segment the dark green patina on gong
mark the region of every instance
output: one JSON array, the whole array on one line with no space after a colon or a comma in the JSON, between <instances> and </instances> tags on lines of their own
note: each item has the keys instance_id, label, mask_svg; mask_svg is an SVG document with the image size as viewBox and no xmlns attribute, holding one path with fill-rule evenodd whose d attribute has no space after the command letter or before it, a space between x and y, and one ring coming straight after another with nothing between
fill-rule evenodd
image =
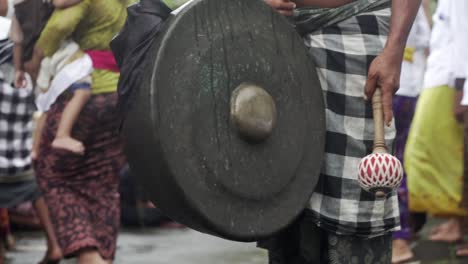
<instances>
[{"instance_id":1,"label":"dark green patina on gong","mask_svg":"<svg viewBox=\"0 0 468 264\"><path fill-rule=\"evenodd\" d=\"M318 179L324 149L325 123L322 93L313 62L309 58L302 40L286 19L278 14L260 0L196 0L176 16L171 18L149 54L152 62L146 69L147 73L135 96L134 106L128 114L124 127L127 154L131 167L156 205L176 220L200 231L239 241L252 241L272 234L288 225L305 207Z\"/></svg>"}]
</instances>

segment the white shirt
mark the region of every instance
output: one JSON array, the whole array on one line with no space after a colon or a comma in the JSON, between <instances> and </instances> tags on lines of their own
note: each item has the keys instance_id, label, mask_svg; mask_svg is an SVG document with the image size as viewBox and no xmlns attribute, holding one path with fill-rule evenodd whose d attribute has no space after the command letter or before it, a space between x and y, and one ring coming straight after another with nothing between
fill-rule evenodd
<instances>
[{"instance_id":1,"label":"white shirt","mask_svg":"<svg viewBox=\"0 0 468 264\"><path fill-rule=\"evenodd\" d=\"M6 39L8 36L11 25L11 20L7 18L3 17L0 17L0 40Z\"/></svg>"},{"instance_id":2,"label":"white shirt","mask_svg":"<svg viewBox=\"0 0 468 264\"><path fill-rule=\"evenodd\" d=\"M41 67L37 80L37 87L43 91L47 91L39 95L36 100L36 105L41 112L46 112L59 96L73 84L81 80L90 79L85 81L91 83L90 76L93 70L93 66L91 58L86 54L72 62L70 60L79 50L79 45L71 40L65 40L62 43L58 51L54 53L52 57L47 57L42 60Z\"/></svg>"},{"instance_id":3,"label":"white shirt","mask_svg":"<svg viewBox=\"0 0 468 264\"><path fill-rule=\"evenodd\" d=\"M454 44L454 72L455 78L468 79L468 1L462 1L457 1L456 12L457 16L454 19L454 28L458 34L456 34ZM464 92L464 96L461 103L463 105L468 105L468 82L465 80Z\"/></svg>"},{"instance_id":4,"label":"white shirt","mask_svg":"<svg viewBox=\"0 0 468 264\"><path fill-rule=\"evenodd\" d=\"M455 36L460 35L467 35L459 32L454 23L458 22L460 15L464 12L463 7L466 6L466 0L439 0L436 12L433 17L434 24L431 37L430 48L430 54L428 59L424 82L424 88L431 88L446 85L453 87L457 70L454 68L466 68L459 65L465 65L467 60L460 60L459 55L454 52L455 45L459 45L455 41Z\"/></svg>"},{"instance_id":5,"label":"white shirt","mask_svg":"<svg viewBox=\"0 0 468 264\"><path fill-rule=\"evenodd\" d=\"M453 70L455 78L466 78L466 67L468 67L468 1L464 0L452 0L452 21L451 21L453 36L454 41L452 49L453 53Z\"/></svg>"},{"instance_id":6,"label":"white shirt","mask_svg":"<svg viewBox=\"0 0 468 264\"><path fill-rule=\"evenodd\" d=\"M425 49L429 47L430 37L431 31L429 23L425 15L423 8L421 7L418 12L408 38L406 47L414 49L413 61L403 61L400 80L400 87L396 94L398 95L414 97L418 96L423 83L426 60L425 55Z\"/></svg>"},{"instance_id":7,"label":"white shirt","mask_svg":"<svg viewBox=\"0 0 468 264\"><path fill-rule=\"evenodd\" d=\"M458 35L458 39L456 48L455 52L460 54L460 60L465 59L463 60L468 61L468 13L464 13L467 15L462 16L459 22L460 30L461 33ZM460 75L464 73L464 75L459 77L457 73L458 78L462 78L466 79L465 81L464 92L464 96L461 103L463 105L468 106L468 63L466 63L464 71L460 71ZM468 10L468 3L465 3L465 10Z\"/></svg>"},{"instance_id":8,"label":"white shirt","mask_svg":"<svg viewBox=\"0 0 468 264\"><path fill-rule=\"evenodd\" d=\"M14 13L14 9L13 0L8 0L7 5L7 13L5 17L1 17L0 15L0 40L6 39L8 36L10 30L11 24L11 19Z\"/></svg>"}]
</instances>

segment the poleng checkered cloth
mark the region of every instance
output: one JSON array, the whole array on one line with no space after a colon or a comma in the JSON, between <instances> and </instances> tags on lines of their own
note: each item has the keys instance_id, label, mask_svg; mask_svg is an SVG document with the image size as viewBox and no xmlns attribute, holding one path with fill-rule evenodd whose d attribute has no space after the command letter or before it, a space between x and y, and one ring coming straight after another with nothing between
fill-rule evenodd
<instances>
[{"instance_id":1,"label":"poleng checkered cloth","mask_svg":"<svg viewBox=\"0 0 468 264\"><path fill-rule=\"evenodd\" d=\"M33 124L32 117L35 109L32 88L27 88L17 89L13 87L3 79L3 75L0 71L0 182L10 181L14 180L16 176L31 170L31 165L30 152L32 145L32 128Z\"/></svg>"},{"instance_id":2,"label":"poleng checkered cloth","mask_svg":"<svg viewBox=\"0 0 468 264\"><path fill-rule=\"evenodd\" d=\"M374 129L371 103L364 100L364 88L367 77L368 68L375 57L381 53L385 44L389 30L391 11L389 7L379 10L360 14L331 26L327 26L304 36L305 41L311 56L316 64L323 91L326 108L326 117L327 127L325 156L318 184L310 202L310 208L317 224L328 231L333 233L345 235L355 235L365 237L374 237L395 230L399 227L399 214L397 197L394 192L388 199L376 200L373 195L361 189L358 182L358 165L361 159L372 152ZM391 149L395 135L394 125L386 130L387 146Z\"/></svg>"}]
</instances>

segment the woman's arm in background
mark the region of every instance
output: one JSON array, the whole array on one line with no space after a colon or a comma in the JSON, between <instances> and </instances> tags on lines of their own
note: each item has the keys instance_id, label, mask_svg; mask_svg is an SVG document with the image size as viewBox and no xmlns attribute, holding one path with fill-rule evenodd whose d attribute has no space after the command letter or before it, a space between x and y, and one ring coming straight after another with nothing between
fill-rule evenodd
<instances>
[{"instance_id":1,"label":"woman's arm in background","mask_svg":"<svg viewBox=\"0 0 468 264\"><path fill-rule=\"evenodd\" d=\"M6 0L0 0L0 16L4 16L3 17L7 15L8 7L8 1Z\"/></svg>"},{"instance_id":2,"label":"woman's arm in background","mask_svg":"<svg viewBox=\"0 0 468 264\"><path fill-rule=\"evenodd\" d=\"M53 2L54 7L61 9L67 8L75 5L83 1L84 0L53 0L52 4Z\"/></svg>"}]
</instances>

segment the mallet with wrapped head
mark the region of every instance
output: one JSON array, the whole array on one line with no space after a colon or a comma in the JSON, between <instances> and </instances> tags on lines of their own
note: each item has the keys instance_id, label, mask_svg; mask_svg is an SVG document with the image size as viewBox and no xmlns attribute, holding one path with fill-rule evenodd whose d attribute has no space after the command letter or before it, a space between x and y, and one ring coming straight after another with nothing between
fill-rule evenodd
<instances>
[{"instance_id":1,"label":"mallet with wrapped head","mask_svg":"<svg viewBox=\"0 0 468 264\"><path fill-rule=\"evenodd\" d=\"M359 174L358 181L362 188L374 194L379 198L383 198L389 193L398 188L401 183L403 176L403 170L401 162L395 157L390 154L388 154L384 136L384 127L382 103L382 93L380 88L377 88L373 96L372 100L374 120L374 127L375 131L373 153L363 158L358 166Z\"/></svg>"}]
</instances>

